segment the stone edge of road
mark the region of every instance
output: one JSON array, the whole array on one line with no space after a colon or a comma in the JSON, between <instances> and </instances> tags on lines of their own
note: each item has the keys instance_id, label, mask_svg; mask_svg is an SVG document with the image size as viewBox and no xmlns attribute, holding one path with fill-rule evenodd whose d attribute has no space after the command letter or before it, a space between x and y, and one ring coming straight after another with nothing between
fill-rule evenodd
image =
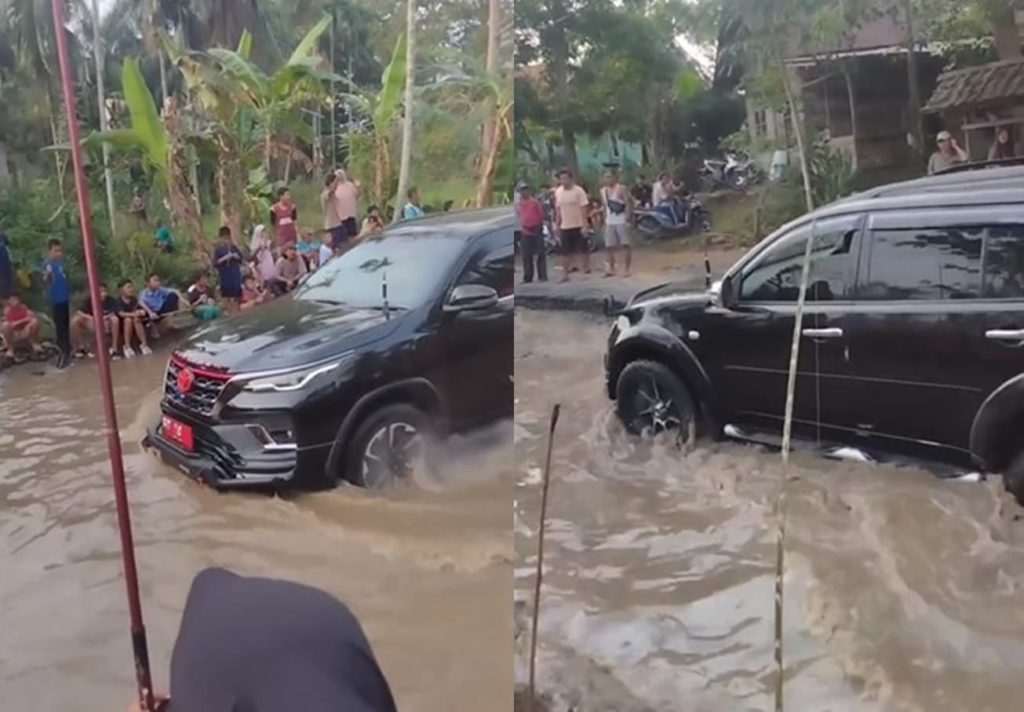
<instances>
[{"instance_id":1,"label":"stone edge of road","mask_svg":"<svg viewBox=\"0 0 1024 712\"><path fill-rule=\"evenodd\" d=\"M515 305L517 309L584 312L589 314L604 315L606 298L610 296L621 306L625 306L635 294L643 290L669 283L678 283L687 291L698 291L704 288L703 275L688 273L667 275L660 279L630 280L618 280L595 277L562 283L552 281L516 284Z\"/></svg>"}]
</instances>

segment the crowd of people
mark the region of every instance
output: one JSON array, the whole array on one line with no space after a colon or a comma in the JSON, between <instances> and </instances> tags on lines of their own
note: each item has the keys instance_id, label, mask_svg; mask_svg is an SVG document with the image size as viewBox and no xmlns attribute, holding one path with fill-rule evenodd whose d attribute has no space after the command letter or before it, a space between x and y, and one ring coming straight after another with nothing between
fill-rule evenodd
<instances>
[{"instance_id":1,"label":"crowd of people","mask_svg":"<svg viewBox=\"0 0 1024 712\"><path fill-rule=\"evenodd\" d=\"M949 131L943 130L936 135L936 148L929 159L927 169L929 175L960 165L968 163L971 159ZM995 134L987 155L987 161L1001 161L1022 157L1020 146L1016 143L1012 129L1007 126L1001 126L996 129Z\"/></svg>"},{"instance_id":2,"label":"crowd of people","mask_svg":"<svg viewBox=\"0 0 1024 712\"><path fill-rule=\"evenodd\" d=\"M218 290L213 289L209 269L199 269L185 291L165 286L159 273L150 274L139 293L131 279L122 280L113 294L105 284L100 286L101 305L94 305L88 294L74 304L61 240L49 240L41 277L55 332L58 368L64 368L75 358L89 357L94 330L104 328L112 358L130 358L152 354L151 345L175 314L186 312L203 321L250 309L296 289L303 278L366 237L384 230L384 217L376 206L368 206L360 223L361 184L339 169L326 177L320 199L324 227L315 231L302 228L298 208L288 187L281 188L269 213L269 223L254 226L247 252L242 249L228 226L221 227L209 262L216 274ZM0 300L3 304L0 326L3 342L0 358L18 361L18 346L27 347L35 357L44 355L40 320L15 290L7 238L0 233ZM174 239L168 227L158 221L154 235L155 246L162 252L174 252ZM417 188L411 188L401 214L405 220L424 215ZM137 220L146 221L144 202L137 191L132 202L132 214Z\"/></svg>"}]
</instances>

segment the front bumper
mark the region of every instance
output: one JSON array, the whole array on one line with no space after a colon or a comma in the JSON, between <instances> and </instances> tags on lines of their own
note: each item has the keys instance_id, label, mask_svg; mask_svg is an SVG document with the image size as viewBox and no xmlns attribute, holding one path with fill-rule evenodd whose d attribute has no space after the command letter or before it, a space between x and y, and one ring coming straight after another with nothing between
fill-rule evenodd
<instances>
[{"instance_id":1,"label":"front bumper","mask_svg":"<svg viewBox=\"0 0 1024 712\"><path fill-rule=\"evenodd\" d=\"M292 484L298 469L298 449L284 449L273 452L242 450L233 445L230 429L226 435L215 428L187 421L193 427L195 438L195 449L190 453L163 436L160 425L148 430L142 443L143 447L155 453L161 460L195 480L218 489L236 489L282 487Z\"/></svg>"}]
</instances>

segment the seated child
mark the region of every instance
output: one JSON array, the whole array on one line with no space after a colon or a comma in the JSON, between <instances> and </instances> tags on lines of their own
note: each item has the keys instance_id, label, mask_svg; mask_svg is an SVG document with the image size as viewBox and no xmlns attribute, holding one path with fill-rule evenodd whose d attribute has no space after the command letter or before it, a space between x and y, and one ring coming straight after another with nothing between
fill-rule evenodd
<instances>
[{"instance_id":1,"label":"seated child","mask_svg":"<svg viewBox=\"0 0 1024 712\"><path fill-rule=\"evenodd\" d=\"M240 308L244 311L252 308L267 301L268 295L256 278L252 275L248 275L244 278L243 285L242 296Z\"/></svg>"},{"instance_id":2,"label":"seated child","mask_svg":"<svg viewBox=\"0 0 1024 712\"><path fill-rule=\"evenodd\" d=\"M221 310L216 302L212 288L209 284L208 275L204 272L200 272L196 276L186 293L193 315L201 321L210 321L220 316Z\"/></svg>"},{"instance_id":3,"label":"seated child","mask_svg":"<svg viewBox=\"0 0 1024 712\"><path fill-rule=\"evenodd\" d=\"M5 345L5 357L13 359L15 355L15 346L19 343L27 341L31 346L36 355L42 354L42 347L40 341L39 323L33 312L21 301L18 295L13 294L8 297L3 313L3 318L0 322L0 332L3 336Z\"/></svg>"},{"instance_id":4,"label":"seated child","mask_svg":"<svg viewBox=\"0 0 1024 712\"><path fill-rule=\"evenodd\" d=\"M87 332L96 329L96 318L91 298L87 293L71 321L71 332L72 342L76 357L80 358L92 355L87 338ZM117 313L117 300L110 295L105 285L100 285L101 299L101 315L104 332L110 336L109 352L112 356L119 352L119 344L121 332L120 323Z\"/></svg>"}]
</instances>

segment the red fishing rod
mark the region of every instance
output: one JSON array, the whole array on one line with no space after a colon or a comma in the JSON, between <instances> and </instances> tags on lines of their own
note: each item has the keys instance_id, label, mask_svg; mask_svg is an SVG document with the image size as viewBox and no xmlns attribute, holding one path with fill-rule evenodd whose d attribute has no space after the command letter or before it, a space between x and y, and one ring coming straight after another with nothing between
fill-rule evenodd
<instances>
[{"instance_id":1,"label":"red fishing rod","mask_svg":"<svg viewBox=\"0 0 1024 712\"><path fill-rule=\"evenodd\" d=\"M100 321L102 317L102 301L100 293L100 280L90 215L89 197L84 173L66 35L64 13L64 0L52 0L52 9L62 86L67 119L81 229L89 286L89 293L94 316L96 355L107 430L107 439L121 544L123 566L128 598L132 644L139 700L147 710L155 710L145 629L143 622L122 453L113 394L111 372L105 333Z\"/></svg>"}]
</instances>

